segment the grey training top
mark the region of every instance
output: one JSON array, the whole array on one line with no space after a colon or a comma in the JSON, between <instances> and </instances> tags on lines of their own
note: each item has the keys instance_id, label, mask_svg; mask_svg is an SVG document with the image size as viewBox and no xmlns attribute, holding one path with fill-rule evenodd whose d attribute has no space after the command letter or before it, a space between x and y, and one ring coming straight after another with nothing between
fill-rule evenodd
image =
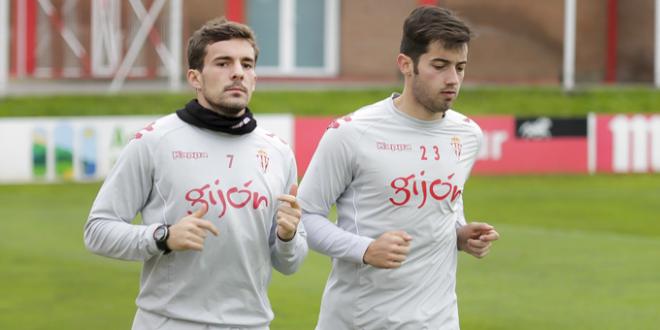
<instances>
[{"instance_id":1,"label":"grey training top","mask_svg":"<svg viewBox=\"0 0 660 330\"><path fill-rule=\"evenodd\" d=\"M307 253L306 235L302 223L292 241L284 242L277 238L275 217L278 205L277 196L287 194L298 178L292 149L276 136L260 128L248 134L236 136L195 127L184 122L173 114L162 118L140 131L124 150L99 192L85 226L84 237L86 246L95 253L113 258L144 261L137 304L140 309L164 318L223 327L267 327L273 317L267 293L267 287L271 277L271 265L281 273L288 274L295 272ZM152 234L159 224L174 224L206 203L209 211L203 218L212 222L221 231L218 237L209 234L204 243L204 251L175 251L164 256L156 247ZM142 224L131 223L139 211L142 216Z\"/></svg>"},{"instance_id":2,"label":"grey training top","mask_svg":"<svg viewBox=\"0 0 660 330\"><path fill-rule=\"evenodd\" d=\"M321 140L300 187L299 196L310 247L333 258L333 267L324 291L317 329L324 330L348 329L458 329L459 325L455 290L457 253L456 227L465 224L462 202L462 190L475 161L483 135L478 125L463 115L451 110L440 120L424 121L413 118L399 111L393 104L394 95L332 123ZM403 229L413 237L410 253L399 269L379 269L363 263L363 256L370 242L385 232ZM326 219L331 206L336 203L338 216L337 226Z\"/></svg>"}]
</instances>

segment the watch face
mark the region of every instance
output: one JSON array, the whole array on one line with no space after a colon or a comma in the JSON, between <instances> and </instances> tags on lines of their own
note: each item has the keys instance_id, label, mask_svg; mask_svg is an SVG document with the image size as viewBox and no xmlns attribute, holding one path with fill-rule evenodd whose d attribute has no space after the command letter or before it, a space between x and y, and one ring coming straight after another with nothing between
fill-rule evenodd
<instances>
[{"instance_id":1,"label":"watch face","mask_svg":"<svg viewBox=\"0 0 660 330\"><path fill-rule=\"evenodd\" d=\"M154 232L154 239L157 241L162 241L165 237L167 233L167 227L163 225L156 228L156 229Z\"/></svg>"}]
</instances>

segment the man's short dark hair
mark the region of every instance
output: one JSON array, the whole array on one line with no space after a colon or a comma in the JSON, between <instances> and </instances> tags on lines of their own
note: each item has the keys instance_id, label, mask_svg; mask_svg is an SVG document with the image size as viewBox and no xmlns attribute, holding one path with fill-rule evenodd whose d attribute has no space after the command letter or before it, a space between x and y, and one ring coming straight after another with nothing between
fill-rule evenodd
<instances>
[{"instance_id":1,"label":"man's short dark hair","mask_svg":"<svg viewBox=\"0 0 660 330\"><path fill-rule=\"evenodd\" d=\"M187 52L189 68L201 71L203 69L207 46L216 42L234 39L242 39L248 41L253 47L255 54L255 62L257 58L259 51L255 41L254 32L246 25L226 20L226 18L222 17L208 21L189 38Z\"/></svg>"},{"instance_id":2,"label":"man's short dark hair","mask_svg":"<svg viewBox=\"0 0 660 330\"><path fill-rule=\"evenodd\" d=\"M444 48L449 49L456 49L469 42L472 36L470 28L461 20L453 14L450 10L433 6L420 6L413 10L404 22L403 30L403 34L400 46L400 53L405 54L413 60L415 73L417 73L417 66L419 58L422 54L426 53L430 44L437 41L441 42Z\"/></svg>"}]
</instances>

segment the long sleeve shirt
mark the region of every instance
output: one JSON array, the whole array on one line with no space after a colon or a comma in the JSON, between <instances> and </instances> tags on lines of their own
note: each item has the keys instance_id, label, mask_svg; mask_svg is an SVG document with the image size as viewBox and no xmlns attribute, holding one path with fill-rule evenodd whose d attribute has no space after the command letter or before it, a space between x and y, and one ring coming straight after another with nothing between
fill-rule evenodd
<instances>
[{"instance_id":1,"label":"long sleeve shirt","mask_svg":"<svg viewBox=\"0 0 660 330\"><path fill-rule=\"evenodd\" d=\"M276 136L258 127L251 133L237 136L196 127L188 124L173 114L158 120L136 134L124 150L98 193L84 229L84 240L87 247L95 253L113 258L144 261L137 304L140 309L168 318L218 326L267 327L273 316L267 293L272 267L286 275L295 272L307 253L306 234L301 223L292 241L285 242L276 237L277 196L289 193L290 187L297 182L296 164L291 149ZM202 252L186 250L164 254L157 249L153 235L155 228L162 224L174 224L204 205L208 205L208 212L203 218L213 223L220 231L219 236L207 235ZM131 223L139 212L143 223Z\"/></svg>"},{"instance_id":2,"label":"long sleeve shirt","mask_svg":"<svg viewBox=\"0 0 660 330\"><path fill-rule=\"evenodd\" d=\"M433 121L417 120L397 110L391 97L361 109L330 124L317 149L300 186L299 201L303 209L303 221L308 232L308 242L313 249L333 257L333 267L324 291L317 330L348 329L457 329L459 325L455 290L457 255L456 228L464 223L462 193L482 140L482 132L476 123L452 110L446 112L444 118ZM410 253L399 269L379 269L363 263L363 256L369 244L385 232L402 229L412 236ZM337 207L337 224L330 223L326 217L333 204Z\"/></svg>"}]
</instances>

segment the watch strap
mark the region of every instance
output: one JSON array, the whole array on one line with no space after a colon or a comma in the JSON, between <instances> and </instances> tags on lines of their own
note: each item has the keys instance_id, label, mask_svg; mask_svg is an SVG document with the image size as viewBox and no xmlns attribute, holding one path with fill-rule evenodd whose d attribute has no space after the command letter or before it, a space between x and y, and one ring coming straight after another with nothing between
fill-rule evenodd
<instances>
[{"instance_id":1,"label":"watch strap","mask_svg":"<svg viewBox=\"0 0 660 330\"><path fill-rule=\"evenodd\" d=\"M173 251L168 247L167 243L167 239L168 239L170 234L169 229L170 225L162 224L164 225L158 226L156 230L160 229L161 227L165 227L165 236L160 239L155 239L157 248L161 251L163 251L163 254L168 254Z\"/></svg>"}]
</instances>

